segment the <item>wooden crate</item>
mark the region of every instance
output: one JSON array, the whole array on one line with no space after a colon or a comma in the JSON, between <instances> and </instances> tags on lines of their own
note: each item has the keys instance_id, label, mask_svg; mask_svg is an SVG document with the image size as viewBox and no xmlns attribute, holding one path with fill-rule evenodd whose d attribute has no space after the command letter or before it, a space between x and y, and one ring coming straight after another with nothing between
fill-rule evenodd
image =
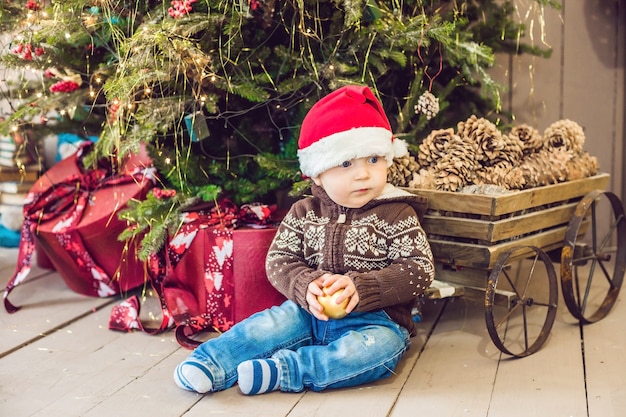
<instances>
[{"instance_id":1,"label":"wooden crate","mask_svg":"<svg viewBox=\"0 0 626 417\"><path fill-rule=\"evenodd\" d=\"M423 220L423 226L428 235L436 262L456 266L492 270L499 255L517 246L532 245L547 251L561 247L568 225L579 200L589 192L598 189L603 190L608 186L609 174L603 173L588 178L498 195L485 195L406 188L410 192L429 198L429 208ZM525 256L521 251L517 258Z\"/></svg>"}]
</instances>

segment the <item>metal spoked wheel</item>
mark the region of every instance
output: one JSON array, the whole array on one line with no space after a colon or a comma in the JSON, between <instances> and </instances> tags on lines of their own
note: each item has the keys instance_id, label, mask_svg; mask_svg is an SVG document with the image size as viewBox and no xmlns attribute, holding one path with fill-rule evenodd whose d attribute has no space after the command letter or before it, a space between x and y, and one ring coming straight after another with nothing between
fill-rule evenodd
<instances>
[{"instance_id":1,"label":"metal spoked wheel","mask_svg":"<svg viewBox=\"0 0 626 417\"><path fill-rule=\"evenodd\" d=\"M589 193L579 202L574 215L570 221L561 255L561 284L564 300L570 313L581 322L585 324L596 322L608 314L616 300L624 278L626 259L626 220L622 203L616 195L610 192L597 190Z\"/></svg>"},{"instance_id":2,"label":"metal spoked wheel","mask_svg":"<svg viewBox=\"0 0 626 417\"><path fill-rule=\"evenodd\" d=\"M558 285L554 267L548 255L542 250L533 246L522 246L500 255L488 281L485 298L485 315L488 332L495 346L503 353L520 358L533 354L545 343L555 320L558 302ZM510 271L509 265L512 259L519 259L520 251L524 254L516 271Z\"/></svg>"}]
</instances>

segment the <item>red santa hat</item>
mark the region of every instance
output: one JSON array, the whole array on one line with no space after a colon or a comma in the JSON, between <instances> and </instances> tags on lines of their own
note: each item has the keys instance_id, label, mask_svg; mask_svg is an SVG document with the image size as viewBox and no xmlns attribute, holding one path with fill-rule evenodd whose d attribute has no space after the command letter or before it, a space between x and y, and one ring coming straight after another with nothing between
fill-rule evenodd
<instances>
[{"instance_id":1,"label":"red santa hat","mask_svg":"<svg viewBox=\"0 0 626 417\"><path fill-rule=\"evenodd\" d=\"M298 156L302 174L313 179L326 170L340 165L344 162L352 159L373 156L384 156L389 167L393 162L393 158L402 156L408 153L406 143L393 137L390 124L380 103L367 86L345 86L325 96L314 105L304 119L300 131Z\"/></svg>"}]
</instances>

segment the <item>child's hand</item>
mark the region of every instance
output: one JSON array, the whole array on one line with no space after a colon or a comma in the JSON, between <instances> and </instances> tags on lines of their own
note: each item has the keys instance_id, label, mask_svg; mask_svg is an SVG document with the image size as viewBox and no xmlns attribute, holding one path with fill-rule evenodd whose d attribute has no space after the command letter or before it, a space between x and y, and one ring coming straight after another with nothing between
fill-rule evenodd
<instances>
[{"instance_id":1,"label":"child's hand","mask_svg":"<svg viewBox=\"0 0 626 417\"><path fill-rule=\"evenodd\" d=\"M309 285L306 297L309 307L310 312L319 320L327 321L329 317L323 313L323 307L316 297L324 295L323 289L326 288L326 294L331 295L340 290L344 290L335 300L337 304L341 304L345 299L349 300L345 310L348 314L355 308L359 301L359 296L353 281L349 276L336 274L326 274L311 282Z\"/></svg>"},{"instance_id":2,"label":"child's hand","mask_svg":"<svg viewBox=\"0 0 626 417\"><path fill-rule=\"evenodd\" d=\"M307 302L309 306L309 310L311 314L319 320L326 321L330 318L323 313L323 307L318 301L317 297L323 295L323 289L324 275L311 282L308 286L306 297Z\"/></svg>"}]
</instances>

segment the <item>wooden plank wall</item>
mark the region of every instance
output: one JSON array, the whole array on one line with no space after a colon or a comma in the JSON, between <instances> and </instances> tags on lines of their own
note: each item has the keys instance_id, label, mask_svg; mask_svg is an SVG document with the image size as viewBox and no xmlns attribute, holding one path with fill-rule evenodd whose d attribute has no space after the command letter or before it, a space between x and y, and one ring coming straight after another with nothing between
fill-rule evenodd
<instances>
[{"instance_id":1,"label":"wooden plank wall","mask_svg":"<svg viewBox=\"0 0 626 417\"><path fill-rule=\"evenodd\" d=\"M526 43L552 47L552 56L547 59L525 55L513 57L499 55L493 77L509 87L503 98L504 108L515 115L517 123L527 123L542 131L552 123L561 119L572 119L584 128L586 136L585 149L598 158L601 170L611 174L611 181L608 188L624 200L626 196L626 170L623 166L626 159L625 103L626 90L625 57L626 41L626 2L618 0L592 0L560 1L562 7L560 11L547 7L542 11L534 0L515 0L518 18L527 25Z\"/></svg>"}]
</instances>

